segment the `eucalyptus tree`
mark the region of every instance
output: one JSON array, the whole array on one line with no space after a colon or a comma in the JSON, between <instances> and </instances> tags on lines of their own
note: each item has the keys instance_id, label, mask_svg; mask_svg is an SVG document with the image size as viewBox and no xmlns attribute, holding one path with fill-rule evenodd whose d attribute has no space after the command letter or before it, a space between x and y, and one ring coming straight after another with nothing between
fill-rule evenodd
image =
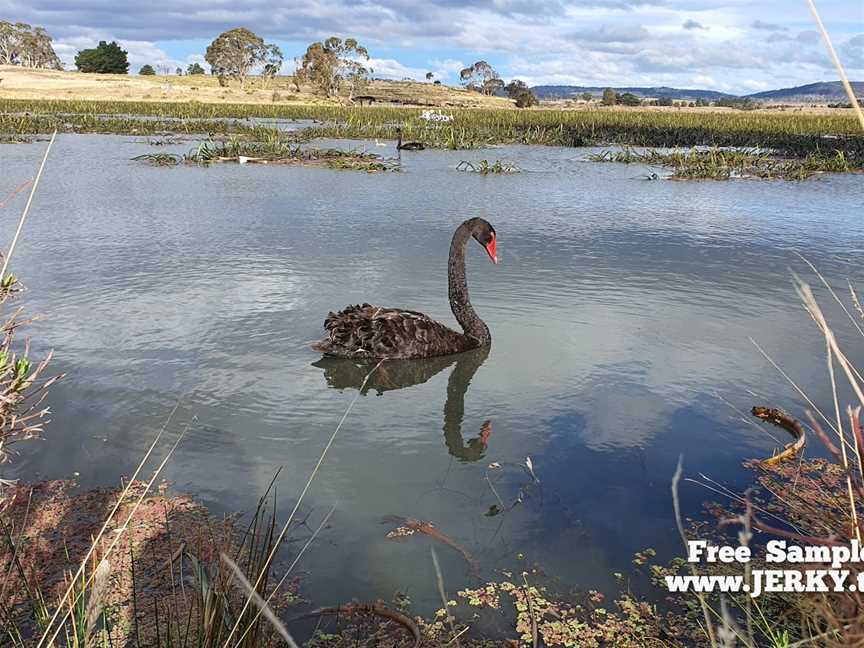
<instances>
[{"instance_id":1,"label":"eucalyptus tree","mask_svg":"<svg viewBox=\"0 0 864 648\"><path fill-rule=\"evenodd\" d=\"M460 71L460 80L467 89L479 92L488 95L493 95L504 88L504 84L499 75L486 60L481 60Z\"/></svg>"},{"instance_id":2,"label":"eucalyptus tree","mask_svg":"<svg viewBox=\"0 0 864 648\"><path fill-rule=\"evenodd\" d=\"M19 65L23 67L53 69L62 69L62 63L53 48L51 37L44 28L20 22L13 23L6 21L0 21L0 64Z\"/></svg>"},{"instance_id":3,"label":"eucalyptus tree","mask_svg":"<svg viewBox=\"0 0 864 648\"><path fill-rule=\"evenodd\" d=\"M352 38L343 39L333 36L322 42L316 42L309 45L299 64L295 77L298 81L306 81L328 96L338 95L342 90L346 90L350 99L367 83L372 70L364 65L369 59L368 50Z\"/></svg>"},{"instance_id":4,"label":"eucalyptus tree","mask_svg":"<svg viewBox=\"0 0 864 648\"><path fill-rule=\"evenodd\" d=\"M515 79L505 86L509 98L513 99L519 108L527 108L538 104L539 102L535 94L523 80Z\"/></svg>"},{"instance_id":5,"label":"eucalyptus tree","mask_svg":"<svg viewBox=\"0 0 864 648\"><path fill-rule=\"evenodd\" d=\"M277 71L281 66L282 54L277 46L265 43L261 37L247 29L242 27L232 29L222 33L209 45L205 54L205 60L211 67L212 73L220 78L220 81L226 77L236 78L240 83L241 88L244 88L249 74L258 66L274 66L278 63Z\"/></svg>"}]
</instances>

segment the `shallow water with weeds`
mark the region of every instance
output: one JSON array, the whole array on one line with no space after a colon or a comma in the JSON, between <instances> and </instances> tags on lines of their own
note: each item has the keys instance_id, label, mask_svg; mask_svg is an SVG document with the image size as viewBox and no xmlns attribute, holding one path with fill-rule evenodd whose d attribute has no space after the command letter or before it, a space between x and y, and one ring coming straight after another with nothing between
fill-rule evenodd
<instances>
[{"instance_id":1,"label":"shallow water with weeds","mask_svg":"<svg viewBox=\"0 0 864 648\"><path fill-rule=\"evenodd\" d=\"M611 142L639 146L726 146L770 148L798 158L810 154L831 155L840 150L851 163L859 165L864 154L864 140L852 115L822 115L795 113L717 112L695 112L636 110L462 110L446 111L454 119L444 124L423 119L419 109L377 107L256 105L228 104L72 101L33 101L0 99L0 133L15 135L59 131L116 134L171 132L186 133L244 133L253 135L264 130L289 130L314 124L310 130L317 137L372 138L395 138L398 126L407 140L419 140L434 148L467 149L502 143L569 146L597 145Z\"/></svg>"},{"instance_id":2,"label":"shallow water with weeds","mask_svg":"<svg viewBox=\"0 0 864 648\"><path fill-rule=\"evenodd\" d=\"M196 418L165 474L177 488L219 511L251 510L280 465L279 497L287 511L368 369L344 362L322 361L310 348L328 311L359 301L413 308L452 323L446 299L446 256L452 231L465 217L483 215L498 229L500 265L490 265L478 246L467 254L472 300L493 333L492 349L485 353L382 368L356 403L305 500L306 510L337 510L300 567L309 575L300 593L321 606L408 593L420 613L440 608L428 544L435 541L449 592L496 579L496 570L535 565L559 577L564 588L613 590L618 572L640 589L633 553L653 546L662 561L679 553L668 486L680 453L690 474L700 471L731 487L745 487L752 477L740 460L769 454L777 442L738 415L757 403L800 410L793 391L750 343L753 337L818 402L827 399L822 340L792 292L789 268L806 271L794 251L805 253L830 279L860 281L864 227L860 215L864 176L828 174L806 182L644 182L649 166L586 163L584 149L505 146L472 151L470 159L500 160L520 168L519 174L460 173L465 151L402 152L397 173L370 174L319 168L245 164L155 168L130 159L155 149L134 137L60 135L12 267L28 288L22 304L45 317L32 329L35 352L55 348L54 371L69 374L51 393L52 422L43 441L22 446L13 474L28 480L79 476L82 485L112 485L131 472L177 400L181 402L172 433ZM3 196L29 177L43 150L38 143L1 147ZM480 580L464 554L424 533L388 538L387 516L429 521L479 562ZM314 142L396 157L393 143L329 141ZM711 493L682 487L682 505L692 515ZM4 241L10 239L19 202L13 202L0 223ZM187 153L195 142L161 145L157 153ZM522 467L529 455L536 479Z\"/></svg>"}]
</instances>

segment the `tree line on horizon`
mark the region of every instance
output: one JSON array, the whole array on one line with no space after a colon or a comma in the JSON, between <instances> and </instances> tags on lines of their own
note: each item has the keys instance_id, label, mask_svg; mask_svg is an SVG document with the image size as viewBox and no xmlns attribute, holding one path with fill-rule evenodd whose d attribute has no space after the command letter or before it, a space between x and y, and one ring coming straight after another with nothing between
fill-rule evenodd
<instances>
[{"instance_id":1,"label":"tree line on horizon","mask_svg":"<svg viewBox=\"0 0 864 648\"><path fill-rule=\"evenodd\" d=\"M293 79L295 90L299 92L301 83L307 83L326 96L345 94L352 99L362 92L372 77L374 70L368 66L369 51L354 38L341 39L334 36L325 40L310 44L303 55L297 59ZM277 45L267 43L254 32L242 27L224 31L208 46L204 58L221 85L226 87L230 79L235 79L243 89L251 72L258 71L264 88L281 72L284 60L283 53ZM53 47L51 37L44 28L20 22L0 21L0 63L40 69L64 69ZM538 105L539 99L523 80L515 79L507 84L487 61L480 60L459 72L460 82L465 88L488 96L506 94L520 109ZM100 41L96 47L80 50L75 57L75 65L80 72L129 74L128 52L115 41ZM647 102L631 92L619 93L607 87L600 98L602 105L638 106ZM751 110L756 105L751 100L717 100L714 105ZM203 75L207 72L199 62L192 62L184 69L177 67L173 71L177 75ZM660 106L680 105L670 98L662 97L647 103ZM157 70L152 64L144 64L137 73L141 75L157 75ZM441 84L432 71L425 74L426 81ZM159 72L165 75L173 73L169 66L159 65ZM579 96L583 101L591 102L595 99L590 92ZM712 105L706 100L700 99L689 104L696 106Z\"/></svg>"},{"instance_id":2,"label":"tree line on horizon","mask_svg":"<svg viewBox=\"0 0 864 648\"><path fill-rule=\"evenodd\" d=\"M345 93L351 99L358 95L372 78L374 70L368 66L369 51L354 38L342 39L334 36L324 40L310 44L303 56L296 59L297 65L293 75L295 90L299 92L301 83L308 83L327 96L334 96ZM239 27L221 33L207 48L204 58L221 85L227 87L229 79L234 79L245 89L249 75L258 70L264 87L281 72L284 60L283 53L277 45L265 42L260 36L245 28ZM30 67L62 70L63 66L52 45L52 39L44 28L0 20L0 63ZM506 85L489 63L482 60L460 71L460 82L466 89L486 95L506 94L520 107L529 107L540 102L525 82L517 79ZM129 74L128 52L115 41L100 41L96 47L79 50L74 59L78 72L112 74ZM207 72L198 62L189 63L185 71L186 75L202 75ZM137 74L148 76L157 75L157 69L151 64L143 64ZM426 72L425 80L440 85L433 72ZM172 73L168 66L158 66L164 75ZM173 72L177 75L184 74L184 70L178 67Z\"/></svg>"},{"instance_id":3,"label":"tree line on horizon","mask_svg":"<svg viewBox=\"0 0 864 648\"><path fill-rule=\"evenodd\" d=\"M368 65L369 51L354 38L333 37L310 44L303 55L297 59L293 79L295 90L299 92L301 83L308 83L328 97L345 94L352 100L367 86L374 72ZM260 36L245 28L235 28L221 33L207 48L204 58L221 85L226 87L230 79L235 79L243 89L251 72L258 70L264 88L281 71L284 60L282 51L277 45L266 43ZM44 28L20 22L0 21L0 63L40 69L64 69L53 47L51 37ZM460 82L465 88L488 96L506 94L520 109L538 105L539 99L523 80L515 79L507 84L487 61L481 60L459 71ZM115 41L100 41L96 47L79 50L75 57L75 65L80 72L111 74L129 74L128 52ZM599 99L603 105L639 106L647 103L660 106L682 105L665 96L651 102L629 92L619 93L607 87ZM732 99L715 101L715 105L751 110L756 104L749 100ZM177 67L172 71L177 75L203 75L207 72L199 62L192 62L184 69ZM156 75L157 71L152 64L144 64L137 74L148 76ZM433 72L426 72L425 80L440 85ZM587 102L595 101L592 93L585 92L579 98ZM168 65L159 65L159 71L166 76L172 72ZM700 99L688 105L695 106L712 105L706 100Z\"/></svg>"},{"instance_id":4,"label":"tree line on horizon","mask_svg":"<svg viewBox=\"0 0 864 648\"><path fill-rule=\"evenodd\" d=\"M346 93L351 100L366 87L375 71L366 65L370 57L367 49L354 38L341 39L335 36L310 44L303 56L296 59L297 65L293 75L295 90L299 92L301 83L308 83L328 97ZM207 47L204 58L221 85L227 87L229 79L235 79L243 89L251 73L258 69L264 88L281 71L284 59L281 49L276 44L269 44L252 31L241 27L223 32ZM0 22L0 63L47 69L64 69L53 47L51 37L44 28L23 23ZM464 88L489 96L505 94L521 109L539 104L538 98L524 81L516 79L507 84L487 61L480 60L460 71L459 78ZM111 74L129 74L128 52L115 41L100 41L96 47L80 50L75 57L75 65L80 72ZM629 92L619 93L607 87L600 100L602 104L636 106L644 103L641 98ZM197 61L186 66L185 75L204 75L207 71ZM157 71L152 64L144 64L137 73L146 76L156 75ZM675 105L670 99L662 98L653 103L657 105ZM431 71L424 76L428 82L440 84ZM166 75L171 74L171 68L162 64L159 71ZM579 96L585 101L594 101L590 92ZM172 71L177 75L184 75L184 69L178 67Z\"/></svg>"}]
</instances>

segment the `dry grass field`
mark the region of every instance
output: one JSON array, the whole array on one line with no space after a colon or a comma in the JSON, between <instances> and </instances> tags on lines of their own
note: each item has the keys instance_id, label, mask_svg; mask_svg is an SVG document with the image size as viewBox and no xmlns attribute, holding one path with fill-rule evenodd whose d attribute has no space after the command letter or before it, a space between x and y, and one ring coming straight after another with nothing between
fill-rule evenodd
<instances>
[{"instance_id":1,"label":"dry grass field","mask_svg":"<svg viewBox=\"0 0 864 648\"><path fill-rule=\"evenodd\" d=\"M217 78L210 75L182 76L154 76L99 74L32 69L15 66L0 66L0 99L125 101L130 102L184 102L195 101L208 104L295 105L339 106L352 103L346 98L328 98L316 93L311 86L302 85L298 93L291 77L282 76L267 82L257 77L250 78L244 90L233 80L228 87L220 87ZM375 80L361 94L375 98L376 104L457 108L502 109L515 108L513 102L503 97L489 97L457 87L412 81ZM790 112L841 116L853 114L851 110L800 104L785 106L766 105L753 112ZM559 110L596 110L626 111L634 109L623 106L606 107L594 102L557 100L542 102L540 108ZM642 106L637 109L659 112L739 112L734 109L722 107L674 107Z\"/></svg>"},{"instance_id":2,"label":"dry grass field","mask_svg":"<svg viewBox=\"0 0 864 648\"><path fill-rule=\"evenodd\" d=\"M217 78L209 75L183 76L155 76L100 74L31 69L14 66L0 66L0 98L15 99L82 99L106 101L147 101L221 103L335 105L349 103L345 98L327 98L313 92L312 87L302 86L298 93L291 77L278 77L268 83L259 78L251 78L244 90L235 82L231 82L228 87L220 87ZM374 81L361 93L375 98L377 102L436 107L501 108L512 107L512 102L502 97L489 97L459 88L409 81Z\"/></svg>"}]
</instances>

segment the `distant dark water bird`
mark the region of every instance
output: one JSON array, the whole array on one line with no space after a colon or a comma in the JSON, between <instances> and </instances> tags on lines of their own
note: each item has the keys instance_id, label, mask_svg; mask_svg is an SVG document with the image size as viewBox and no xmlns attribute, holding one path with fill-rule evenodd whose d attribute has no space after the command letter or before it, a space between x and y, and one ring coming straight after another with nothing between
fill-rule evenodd
<instances>
[{"instance_id":1,"label":"distant dark water bird","mask_svg":"<svg viewBox=\"0 0 864 648\"><path fill-rule=\"evenodd\" d=\"M403 143L402 139L402 135L401 128L397 129L398 138L396 146L397 150L424 150L425 146L422 142L414 141L407 142Z\"/></svg>"}]
</instances>

